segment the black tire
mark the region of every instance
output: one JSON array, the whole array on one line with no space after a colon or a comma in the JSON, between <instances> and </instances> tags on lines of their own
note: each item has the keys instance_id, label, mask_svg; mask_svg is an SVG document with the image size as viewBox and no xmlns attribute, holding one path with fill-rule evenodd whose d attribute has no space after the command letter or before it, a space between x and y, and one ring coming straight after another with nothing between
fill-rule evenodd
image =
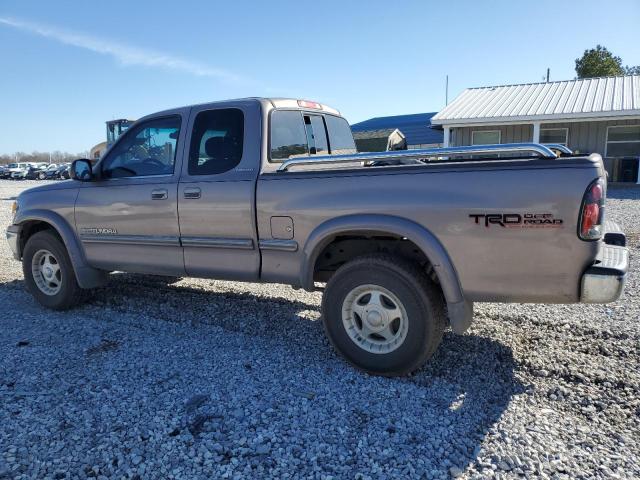
<instances>
[{"instance_id":1,"label":"black tire","mask_svg":"<svg viewBox=\"0 0 640 480\"><path fill-rule=\"evenodd\" d=\"M55 310L66 310L78 304L83 299L83 291L78 285L74 270L66 249L63 243L52 231L42 231L36 233L28 239L23 254L22 264L25 281L28 290L42 306ZM35 255L43 249L51 253L59 265L61 281L59 291L54 294L47 294L38 287L32 269L32 262Z\"/></svg>"},{"instance_id":2,"label":"black tire","mask_svg":"<svg viewBox=\"0 0 640 480\"><path fill-rule=\"evenodd\" d=\"M40 174L39 172L37 179L41 180L45 180L46 178L46 174L41 172Z\"/></svg>"},{"instance_id":3,"label":"black tire","mask_svg":"<svg viewBox=\"0 0 640 480\"><path fill-rule=\"evenodd\" d=\"M357 258L341 266L327 283L322 302L323 322L326 334L336 350L350 363L360 369L372 374L387 376L406 375L421 367L434 353L441 341L446 324L446 317L444 303L440 290L420 269L402 259L382 254L373 254ZM343 304L350 292L365 285L373 285L382 287L396 296L401 303L407 315L408 328L404 339L394 350L387 353L371 353L356 343L349 335L343 322L342 313Z\"/></svg>"}]
</instances>

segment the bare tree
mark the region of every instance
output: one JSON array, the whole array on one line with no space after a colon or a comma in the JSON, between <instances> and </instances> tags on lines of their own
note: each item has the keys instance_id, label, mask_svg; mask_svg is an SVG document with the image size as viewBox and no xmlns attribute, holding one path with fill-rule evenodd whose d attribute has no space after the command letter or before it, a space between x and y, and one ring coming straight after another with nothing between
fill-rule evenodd
<instances>
[{"instance_id":1,"label":"bare tree","mask_svg":"<svg viewBox=\"0 0 640 480\"><path fill-rule=\"evenodd\" d=\"M62 163L70 162L79 158L87 158L90 153L86 151L77 153L61 152L62 151L42 152L34 151L30 153L22 152L16 152L12 154L0 154L0 165L4 165L15 162L25 162Z\"/></svg>"}]
</instances>

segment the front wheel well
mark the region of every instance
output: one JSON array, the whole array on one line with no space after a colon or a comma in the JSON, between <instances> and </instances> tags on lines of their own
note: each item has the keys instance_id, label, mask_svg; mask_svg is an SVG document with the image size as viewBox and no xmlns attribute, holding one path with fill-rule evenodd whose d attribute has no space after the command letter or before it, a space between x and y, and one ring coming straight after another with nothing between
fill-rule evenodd
<instances>
[{"instance_id":1,"label":"front wheel well","mask_svg":"<svg viewBox=\"0 0 640 480\"><path fill-rule=\"evenodd\" d=\"M50 224L44 221L36 220L32 220L34 221L29 221L23 224L21 229L20 236L19 250L22 255L27 242L34 234L43 231L50 231L57 237L58 237L62 243L62 239L59 234L57 230Z\"/></svg>"},{"instance_id":2,"label":"front wheel well","mask_svg":"<svg viewBox=\"0 0 640 480\"><path fill-rule=\"evenodd\" d=\"M314 264L313 277L314 282L327 282L339 267L357 257L370 254L385 254L404 259L417 266L429 276L434 283L439 283L436 273L430 260L418 246L408 238L396 235L388 234L370 233L372 234L345 234L334 237L319 253Z\"/></svg>"}]
</instances>

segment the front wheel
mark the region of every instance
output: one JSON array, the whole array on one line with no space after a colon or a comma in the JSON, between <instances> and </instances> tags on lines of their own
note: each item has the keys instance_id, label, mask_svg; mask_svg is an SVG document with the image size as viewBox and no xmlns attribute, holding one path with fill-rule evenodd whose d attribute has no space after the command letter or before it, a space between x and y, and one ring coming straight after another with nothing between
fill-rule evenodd
<instances>
[{"instance_id":1,"label":"front wheel","mask_svg":"<svg viewBox=\"0 0 640 480\"><path fill-rule=\"evenodd\" d=\"M41 180L45 180L46 178L46 174L42 172L38 174L38 179Z\"/></svg>"},{"instance_id":2,"label":"front wheel","mask_svg":"<svg viewBox=\"0 0 640 480\"><path fill-rule=\"evenodd\" d=\"M27 240L23 255L23 272L27 288L37 301L45 307L56 310L64 310L73 307L81 300L82 291L77 282L74 270L64 244L54 233L47 231L42 231L36 233Z\"/></svg>"},{"instance_id":3,"label":"front wheel","mask_svg":"<svg viewBox=\"0 0 640 480\"><path fill-rule=\"evenodd\" d=\"M323 323L328 337L338 352L355 366L370 373L387 376L405 375L419 368L434 353L441 341L446 323L443 298L439 290L422 271L404 260L386 255L375 255L360 257L340 267L328 282L323 298Z\"/></svg>"}]
</instances>

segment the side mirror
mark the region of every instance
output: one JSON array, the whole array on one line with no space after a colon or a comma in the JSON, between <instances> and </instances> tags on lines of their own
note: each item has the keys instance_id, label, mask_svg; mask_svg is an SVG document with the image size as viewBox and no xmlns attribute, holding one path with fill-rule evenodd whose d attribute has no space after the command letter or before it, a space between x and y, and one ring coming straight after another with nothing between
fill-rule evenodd
<instances>
[{"instance_id":1,"label":"side mirror","mask_svg":"<svg viewBox=\"0 0 640 480\"><path fill-rule=\"evenodd\" d=\"M73 162L69 170L70 177L75 180L86 182L93 181L93 175L91 163L88 159L79 159L74 161Z\"/></svg>"}]
</instances>

